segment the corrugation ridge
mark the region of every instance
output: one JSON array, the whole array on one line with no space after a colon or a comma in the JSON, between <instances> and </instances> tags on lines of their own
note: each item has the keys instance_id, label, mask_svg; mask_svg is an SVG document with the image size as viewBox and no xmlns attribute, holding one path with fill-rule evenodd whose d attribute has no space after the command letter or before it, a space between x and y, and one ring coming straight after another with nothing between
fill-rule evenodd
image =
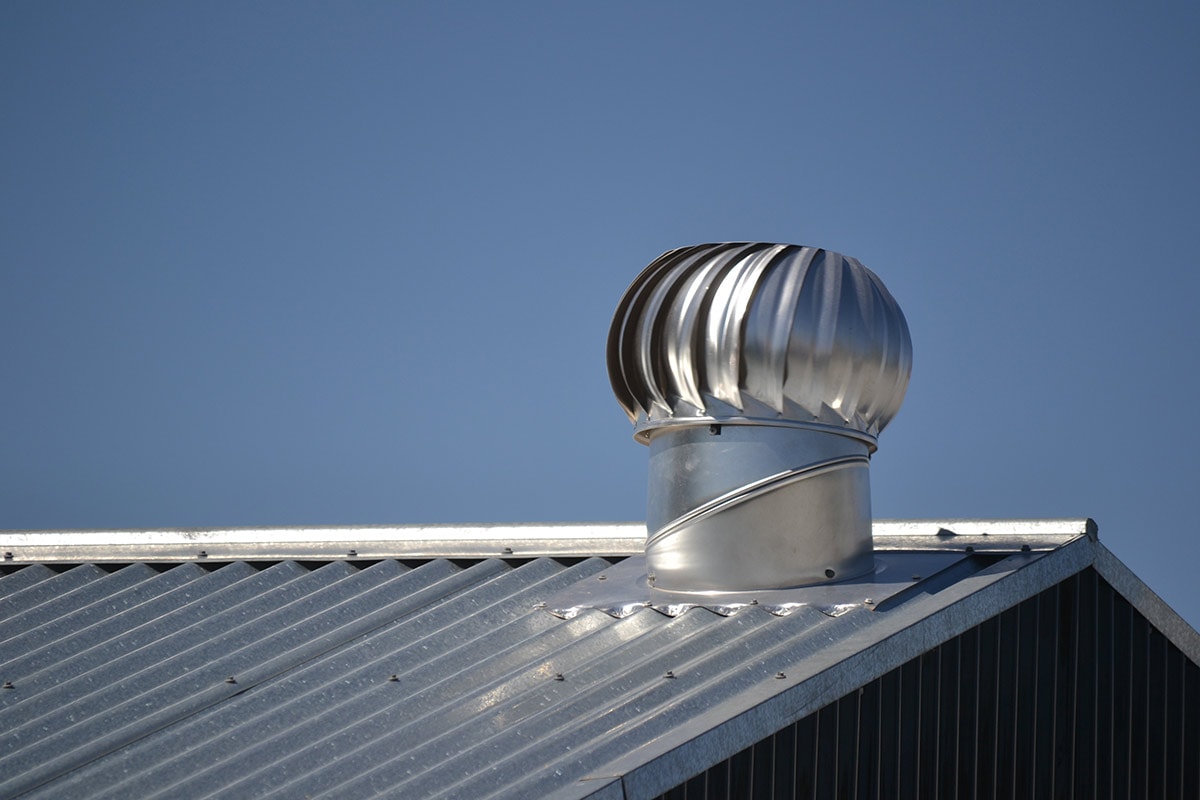
<instances>
[{"instance_id":1,"label":"corrugation ridge","mask_svg":"<svg viewBox=\"0 0 1200 800\"><path fill-rule=\"evenodd\" d=\"M140 582L156 574L151 568L144 564L132 564L79 586L70 591L51 598L35 606L8 615L3 625L6 636L4 648L10 640L20 637L50 622L61 623L73 608L90 607L107 596L121 591L134 583Z\"/></svg>"},{"instance_id":2,"label":"corrugation ridge","mask_svg":"<svg viewBox=\"0 0 1200 800\"><path fill-rule=\"evenodd\" d=\"M89 587L104 588L104 593L98 596L86 598L72 596L64 597L64 601L86 599L91 601L71 608L68 603L54 618L41 620L5 645L26 654L36 651L49 642L59 641L96 624L97 620L115 617L159 595L179 586L180 579L193 580L205 573L196 565L180 565L194 570L190 577L184 569L174 569L160 573L143 564L134 564L117 571L106 580L92 583ZM0 665L6 661L0 656Z\"/></svg>"},{"instance_id":3,"label":"corrugation ridge","mask_svg":"<svg viewBox=\"0 0 1200 800\"><path fill-rule=\"evenodd\" d=\"M439 569L432 583L412 573L396 577L391 593L399 594L401 599L376 610L362 617L370 625L372 618L400 617L351 636L353 644L344 643L310 660L300 661L249 692L164 732L150 749L173 751L172 742L187 741L187 749L178 757L152 763L150 770L128 777L110 790L119 792L114 796L174 797L181 791L194 797L211 792L226 797L231 775L243 783L262 773L271 778L281 760L270 760L269 751L282 743L287 757L307 766L338 753L321 745L348 729L357 729L379 709L380 691L402 701L401 687L387 681L390 653L362 653L380 647L381 641L409 636L413 622L431 614L445 614L468 602L482 590L512 574L512 568L498 560L486 560L446 575ZM201 770L176 769L187 781L186 789L178 789L163 773L170 773L178 761L198 760L205 765ZM350 669L328 673L340 661L349 661ZM222 725L222 720L231 715L238 721L236 725ZM425 649L424 637L408 645ZM370 606L368 595L352 600ZM301 739L300 746L287 747L288 740ZM413 604L410 615L398 606Z\"/></svg>"},{"instance_id":4,"label":"corrugation ridge","mask_svg":"<svg viewBox=\"0 0 1200 800\"><path fill-rule=\"evenodd\" d=\"M48 567L42 564L31 564L17 569L10 573L5 574L0 571L0 596L7 598L15 597L17 593L35 584L52 578L56 573Z\"/></svg>"},{"instance_id":5,"label":"corrugation ridge","mask_svg":"<svg viewBox=\"0 0 1200 800\"><path fill-rule=\"evenodd\" d=\"M670 730L684 728L711 712L712 708L765 685L776 687L776 672L788 669L793 662L783 654L802 641L809 645L828 642L829 626L845 628L855 615L854 611L835 620L811 608L799 610L788 617L778 618L759 608L747 608L731 619L757 617L758 624L713 651L681 659L678 651L662 654L660 662L663 666L673 663L674 680L653 682L650 689L658 699L648 702L649 696L623 698L604 707L604 713L576 726L569 740L550 740L542 757L546 768L537 775L522 776L514 782L502 783L494 773L479 777L479 782L491 781L511 796L538 796L573 772L581 778L580 767L586 762L589 774L606 774L605 765L656 739ZM482 787L469 787L464 796L486 796ZM866 623L873 612L863 611L857 615ZM556 773L554 781L543 780Z\"/></svg>"},{"instance_id":6,"label":"corrugation ridge","mask_svg":"<svg viewBox=\"0 0 1200 800\"><path fill-rule=\"evenodd\" d=\"M386 762L410 764L410 775L438 765L422 757L423 753L448 737L478 735L486 720L469 714L463 719L465 711L493 703L491 720L500 709L511 707L518 699L543 690L553 679L555 667L552 661L566 651L594 642L607 646L612 638L627 634L646 621L625 626L600 612L587 612L569 620L544 620L553 627L516 647L504 642L495 653L480 661L469 677L458 672L444 677L437 686L422 690L407 700L421 708L416 719L403 713L405 709L389 709L387 715L375 716L372 723L382 734L355 748L333 768L321 769L318 774L296 776L280 792L284 798L300 786L312 793L333 792L336 797L347 790L347 785L374 766ZM485 645L503 637L498 631L496 637L485 636L480 644ZM414 748L404 744L415 738L420 744Z\"/></svg>"},{"instance_id":7,"label":"corrugation ridge","mask_svg":"<svg viewBox=\"0 0 1200 800\"><path fill-rule=\"evenodd\" d=\"M112 698L113 682L102 677L113 668L131 670L128 675L117 675L125 685L144 678L135 658L146 654L153 645L145 645L134 652L96 667L90 661L83 665L89 672L71 679L61 693L68 700L44 712L45 697L26 707L34 712L14 719L12 712L27 704L22 703L10 709L3 720L10 724L10 732L0 742L10 752L0 764L0 796L25 792L112 751L126 742L157 729L180 712L180 702L167 705L151 704L152 712L136 704L136 698ZM185 710L203 707L238 689L223 683L190 695L182 702ZM239 583L246 583L261 575L274 572L277 577L285 574L275 569L286 565L278 565ZM70 693L77 690L82 697L72 700ZM127 714L132 720L122 721L120 714ZM13 733L19 727L25 739ZM290 565L296 570L308 572L295 565ZM78 715L84 716L76 723Z\"/></svg>"},{"instance_id":8,"label":"corrugation ridge","mask_svg":"<svg viewBox=\"0 0 1200 800\"><path fill-rule=\"evenodd\" d=\"M477 776L480 770L454 769L457 764L484 763L494 778L499 767L529 750L560 739L568 729L573 741L581 719L600 709L608 709L654 693L666 680L663 673L687 658L688 653L696 655L729 645L729 640L744 635L746 626L767 622L751 618L723 617L699 609L668 621L663 626L577 666L563 662L569 654L555 660L554 665L567 679L537 695L520 697L516 703L501 710L505 718L517 721L510 727L487 736L481 727L448 732L431 745L439 750L420 758L444 764L436 775L426 773L413 780L396 775L386 776L385 782L402 781L395 785L409 796L432 796L447 790L466 797L461 783ZM525 725L537 732L536 740L520 733ZM544 697L548 691L562 698L547 705ZM644 614L657 612L643 611L618 622L618 626ZM352 794L353 784L338 789Z\"/></svg>"},{"instance_id":9,"label":"corrugation ridge","mask_svg":"<svg viewBox=\"0 0 1200 800\"><path fill-rule=\"evenodd\" d=\"M386 655L370 656L371 645L419 616L436 612L447 604L418 599L426 603L411 616L402 616L367 633L357 634L356 642L329 650L305 663L301 663L247 691L202 711L166 730L127 746L116 757L80 770L64 780L49 784L56 790L70 790L74 787L87 787L90 794L115 792L114 796L144 796L152 790L173 786L170 770L182 771L186 775L203 775L203 770L187 771L186 763L199 761L214 768L224 764L221 747L234 747L234 754L244 752L242 741L260 742L264 738L253 729L263 721L268 732L286 722L287 712L301 712L307 719L315 705L324 707L319 697L330 687L360 696L361 685L342 680L340 675L325 681L319 673L341 659L354 663L348 674L372 672ZM493 580L492 572L506 568L501 561L489 560L481 571L478 566L430 582L430 572L420 578L419 570L402 572L383 585L393 585L401 600L390 603L390 609L407 600L411 588L416 595L436 586L439 597L448 581L470 577L481 582L454 597L462 597ZM292 683L313 687L297 694ZM224 721L231 714L237 722L229 727ZM165 759L157 754L165 751L171 755ZM190 785L184 794L196 794ZM115 782L105 777L115 773ZM373 614L361 614L365 620Z\"/></svg>"},{"instance_id":10,"label":"corrugation ridge","mask_svg":"<svg viewBox=\"0 0 1200 800\"><path fill-rule=\"evenodd\" d=\"M120 695L123 689L134 690L148 679L152 670L161 669L172 661L182 661L202 647L220 648L220 638L214 639L209 633L220 631L226 637L239 626L229 627L228 618L208 617L166 636L156 635L147 642L129 650L127 642L113 642L110 650L120 654L90 661L82 672L75 671L67 681L52 667L26 679L27 685L35 680L52 685L38 695L38 703L22 703L7 710L4 722L9 723L10 736L20 729L36 726L41 740L65 729L74 728L98 715L111 716L113 707L126 699ZM299 577L288 577L285 582L223 611L222 615L241 610L257 616L263 600L289 584L295 584L314 573L303 572ZM161 619L142 627L162 630ZM56 718L60 727L50 727ZM0 752L4 751L4 744L0 742Z\"/></svg>"},{"instance_id":11,"label":"corrugation ridge","mask_svg":"<svg viewBox=\"0 0 1200 800\"><path fill-rule=\"evenodd\" d=\"M274 737L285 743L312 715L312 708L325 709L340 693L350 698L336 703L338 710L350 703L371 700L370 685L382 686L391 694L399 684L384 684L392 651L379 652L390 638L412 638L413 623L441 614L464 614L460 604L513 573L500 561L492 560L480 571L480 564L433 585L442 594L445 582L458 576L479 581L446 602L434 602L360 637L355 643L331 651L219 705L214 706L167 730L124 749L118 758L98 768L81 770L69 780L51 784L55 788L89 787L94 794L97 784L113 796L143 796L154 790L173 786L172 774L190 776L184 793L194 796L205 790L204 774L224 774L218 783L229 784L230 776L241 777L236 761L247 753L244 742L260 745L268 735L283 727ZM204 770L189 770L188 762L206 765ZM273 764L268 755L253 764ZM338 661L350 664L346 670L338 669ZM229 727L225 722L230 716L236 722ZM164 752L170 755L165 759L157 755ZM116 784L105 775L115 775Z\"/></svg>"},{"instance_id":12,"label":"corrugation ridge","mask_svg":"<svg viewBox=\"0 0 1200 800\"><path fill-rule=\"evenodd\" d=\"M148 668L169 676L149 690L113 701L105 695L98 697L105 703L102 715L89 714L85 703L72 703L72 713L85 715L79 722L32 744L61 754L20 777L19 782L36 786L194 714L294 665L356 637L395 606L423 602L422 592L405 593L397 600L349 622L335 613L345 606L344 589L366 583L367 589L356 594L370 595L409 572L399 564L385 561L358 572L338 561L310 574L330 576L329 567L340 566L344 568L333 582L292 599L264 616L237 627L280 628L273 636L251 636L252 643L239 648L229 635L196 645ZM239 674L242 684L223 682L221 675ZM212 660L207 651L235 649ZM137 689L128 679L121 685ZM82 739L83 744L72 747L70 742ZM145 707L159 710L146 714ZM423 571L445 572L428 567Z\"/></svg>"},{"instance_id":13,"label":"corrugation ridge","mask_svg":"<svg viewBox=\"0 0 1200 800\"><path fill-rule=\"evenodd\" d=\"M23 687L20 702L0 719L0 731L15 723L16 717L11 710L21 707L37 698L37 706L45 705L45 698L40 697L41 693L59 690L84 676L92 675L95 682L106 685L95 673L109 667L118 659L130 659L148 652L145 648L162 647L165 638L160 635L163 629L172 630L172 624L188 617L184 612L191 611L193 616L209 614L215 603L210 602L199 608L200 603L188 603L161 616L153 618L115 638L98 642L53 662L42 665L22 676ZM259 584L270 586L281 578L291 580L308 573L297 565L292 565L290 575L282 564L259 573L251 572L215 595L203 598L210 601L232 599L239 603L238 594L250 594L256 596L260 593ZM175 630L171 637L181 634L196 624L194 620L186 626ZM239 593L231 591L239 587L243 590ZM0 742L0 754L4 746Z\"/></svg>"},{"instance_id":14,"label":"corrugation ridge","mask_svg":"<svg viewBox=\"0 0 1200 800\"><path fill-rule=\"evenodd\" d=\"M232 564L212 572L206 572L194 565L181 565L163 574L169 574L192 566L199 574L194 585L187 583L169 592L111 618L98 619L91 625L61 639L47 643L36 649L27 652L6 666L22 676L33 675L49 667L62 664L69 659L78 658L97 647L110 647L128 632L173 613L196 601L187 593L188 589L206 594L211 593L214 585L219 589L257 573L247 565ZM97 656L93 661L104 662L107 657Z\"/></svg>"},{"instance_id":15,"label":"corrugation ridge","mask_svg":"<svg viewBox=\"0 0 1200 800\"><path fill-rule=\"evenodd\" d=\"M240 779L235 788L238 793L262 794L267 791L281 791L285 797L301 789L310 794L348 779L345 772L355 775L365 766L399 752L408 752L410 738L419 743L434 737L465 714L472 725L471 709L497 703L500 697L513 692L513 681L530 680L535 686L546 682L548 674L531 674L530 659L569 645L588 632L613 626L614 621L599 612L565 622L546 613L525 611L502 625L493 626L430 661L421 661L407 670L393 666L400 678L395 689L382 685L379 690L395 694L395 699L383 707L375 706L351 726L319 737L288 753L288 758ZM459 626L453 626L441 635L461 639ZM405 690L409 686L419 687L415 693ZM410 647L422 656L416 643Z\"/></svg>"},{"instance_id":16,"label":"corrugation ridge","mask_svg":"<svg viewBox=\"0 0 1200 800\"><path fill-rule=\"evenodd\" d=\"M94 564L82 564L60 573L54 573L44 580L30 585L6 597L6 616L30 611L45 603L50 602L94 581L103 579L109 574ZM7 626L0 622L0 642L8 638Z\"/></svg>"},{"instance_id":17,"label":"corrugation ridge","mask_svg":"<svg viewBox=\"0 0 1200 800\"><path fill-rule=\"evenodd\" d=\"M553 683L550 659L557 658L564 649L579 647L578 643L606 639L597 645L607 648L609 639L618 628L632 629L599 612L588 612L571 620L560 620L542 612L534 612L532 616L551 626L547 632L520 643L513 642L500 631L483 637L475 646L494 649L494 653L476 662L469 675L459 669L441 677L436 687L428 687L405 699L404 705L416 704L420 709L416 718L406 713L401 704L373 716L369 724L377 732L361 744L345 736L336 744L344 755L328 767L317 769L313 775L309 769L293 770L286 763L275 773L289 776L291 783L275 788L281 796L288 797L301 790L311 795L330 789L339 797L346 783L382 761L406 758L422 769L429 764L406 747L406 736L421 742L435 737L444 738L450 723L473 732L475 724L469 710L482 704L494 704L499 697L519 693L527 694ZM240 784L239 789L258 793L260 786ZM503 643L497 650L495 640ZM519 619L512 624L525 625Z\"/></svg>"}]
</instances>

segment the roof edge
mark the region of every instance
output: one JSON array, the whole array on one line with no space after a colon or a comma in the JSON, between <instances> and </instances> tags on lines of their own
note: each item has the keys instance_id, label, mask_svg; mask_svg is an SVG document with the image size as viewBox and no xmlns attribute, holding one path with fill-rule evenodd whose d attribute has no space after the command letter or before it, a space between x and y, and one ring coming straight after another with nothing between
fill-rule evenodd
<instances>
[{"instance_id":1,"label":"roof edge","mask_svg":"<svg viewBox=\"0 0 1200 800\"><path fill-rule=\"evenodd\" d=\"M1195 663L1200 664L1200 634L1168 604L1107 548L1099 544L1094 566L1099 574L1125 599L1173 644Z\"/></svg>"},{"instance_id":2,"label":"roof edge","mask_svg":"<svg viewBox=\"0 0 1200 800\"><path fill-rule=\"evenodd\" d=\"M709 710L712 720L723 720L711 726L696 725L705 732L693 737L683 730L659 739L605 767L603 772L622 774L627 799L655 797L697 773L696 750L706 753L705 762L717 763L931 649L1094 564L1100 546L1089 537L1076 534L1075 540L1051 553L1018 553L928 598L913 601L889 612L885 630L876 626L846 639L820 656L815 673L799 678L793 686L762 685ZM791 675L785 664L782 671Z\"/></svg>"},{"instance_id":3,"label":"roof edge","mask_svg":"<svg viewBox=\"0 0 1200 800\"><path fill-rule=\"evenodd\" d=\"M331 559L632 556L642 555L647 531L643 522L613 522L605 523L544 523L188 528L84 530L0 530L0 549L7 564L104 562L108 563L257 560L320 560ZM876 550L944 549L947 543L979 549L1020 549L1025 540L1037 540L1038 549L1051 549L1085 533L1094 540L1096 527L1090 519L1003 520L874 520L873 529Z\"/></svg>"}]
</instances>

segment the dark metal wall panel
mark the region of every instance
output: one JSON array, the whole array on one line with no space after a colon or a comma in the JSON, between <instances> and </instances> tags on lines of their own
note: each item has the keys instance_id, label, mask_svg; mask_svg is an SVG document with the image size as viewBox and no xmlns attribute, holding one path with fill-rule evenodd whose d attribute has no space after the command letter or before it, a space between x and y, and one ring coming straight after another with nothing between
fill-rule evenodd
<instances>
[{"instance_id":1,"label":"dark metal wall panel","mask_svg":"<svg viewBox=\"0 0 1200 800\"><path fill-rule=\"evenodd\" d=\"M1181 711L1183 718L1183 734L1180 745L1185 756L1184 760L1182 780L1183 788L1182 797L1193 798L1200 798L1200 759L1194 755L1200 752L1200 714L1191 713L1185 709L1194 709L1200 702L1200 665L1185 659L1183 667L1184 684Z\"/></svg>"},{"instance_id":2,"label":"dark metal wall panel","mask_svg":"<svg viewBox=\"0 0 1200 800\"><path fill-rule=\"evenodd\" d=\"M1200 669L1090 568L920 656L734 756L661 796L689 800L724 798L882 798L903 797L1004 799L1067 797L1144 798L1200 798ZM708 778L724 776L719 785Z\"/></svg>"}]
</instances>

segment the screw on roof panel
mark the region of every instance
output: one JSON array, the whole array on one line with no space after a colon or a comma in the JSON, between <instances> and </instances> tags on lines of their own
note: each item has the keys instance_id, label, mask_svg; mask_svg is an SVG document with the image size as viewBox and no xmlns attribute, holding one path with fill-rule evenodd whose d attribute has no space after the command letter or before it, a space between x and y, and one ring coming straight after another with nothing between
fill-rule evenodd
<instances>
[{"instance_id":1,"label":"screw on roof panel","mask_svg":"<svg viewBox=\"0 0 1200 800\"><path fill-rule=\"evenodd\" d=\"M230 676L226 678L224 682L228 684L235 684L237 683L236 679L232 676Z\"/></svg>"}]
</instances>

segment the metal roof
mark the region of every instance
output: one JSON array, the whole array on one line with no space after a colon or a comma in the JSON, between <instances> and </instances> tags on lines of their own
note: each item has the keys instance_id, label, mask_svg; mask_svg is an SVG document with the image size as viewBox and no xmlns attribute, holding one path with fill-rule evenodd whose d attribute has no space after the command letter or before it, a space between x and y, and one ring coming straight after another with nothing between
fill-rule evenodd
<instances>
[{"instance_id":1,"label":"metal roof","mask_svg":"<svg viewBox=\"0 0 1200 800\"><path fill-rule=\"evenodd\" d=\"M814 601L786 610L750 604L716 610L700 607L672 616L647 607L620 618L590 606L563 620L541 605L610 571L640 535L641 526L515 526L132 532L0 533L8 564L0 585L0 793L2 797L120 796L503 797L653 797L980 622L1091 566L1193 661L1200 662L1200 637L1098 543L1089 520L877 522L875 539L883 557L951 555L939 572L921 575L889 597L826 606Z\"/></svg>"}]
</instances>

